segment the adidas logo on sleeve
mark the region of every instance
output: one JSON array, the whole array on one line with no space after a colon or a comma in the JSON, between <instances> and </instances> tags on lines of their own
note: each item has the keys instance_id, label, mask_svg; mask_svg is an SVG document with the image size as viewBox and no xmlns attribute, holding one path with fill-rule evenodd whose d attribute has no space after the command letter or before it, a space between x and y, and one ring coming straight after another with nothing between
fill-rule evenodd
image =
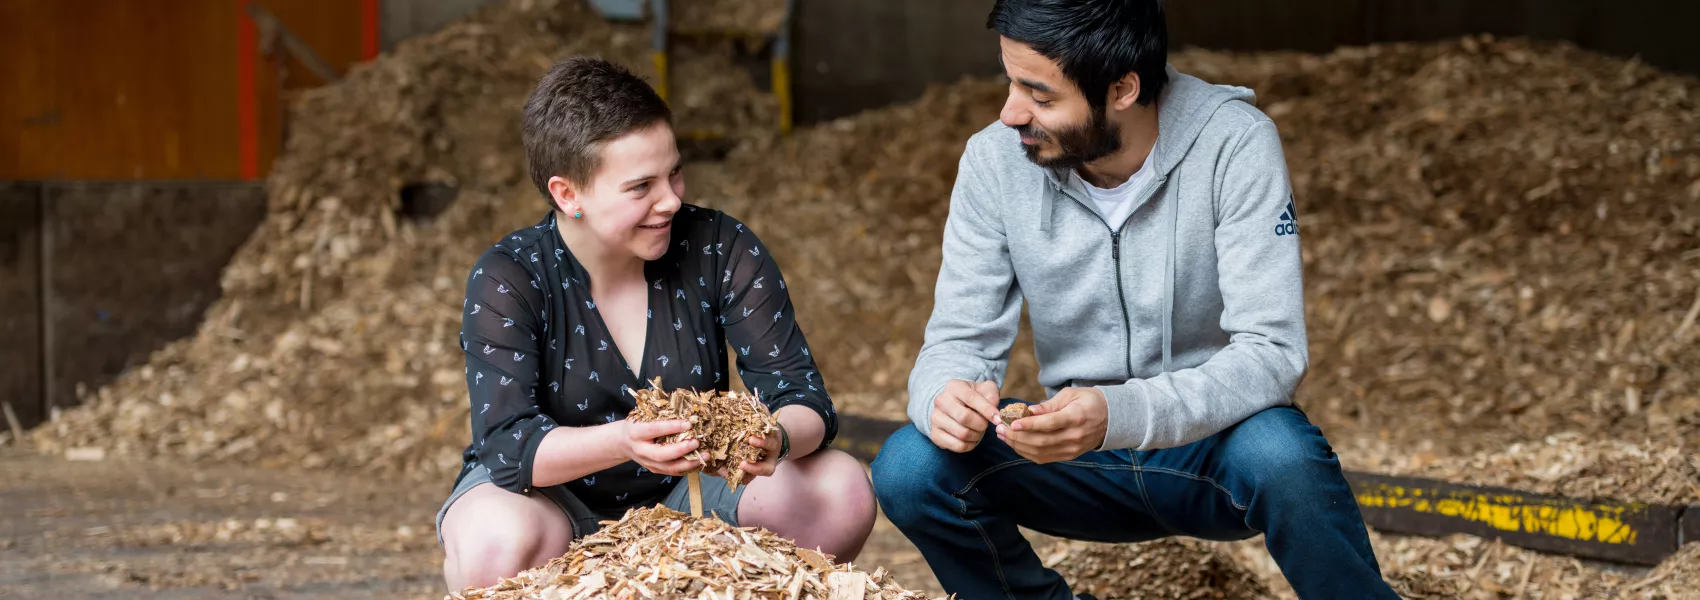
<instances>
[{"instance_id":1,"label":"adidas logo on sleeve","mask_svg":"<svg viewBox=\"0 0 1700 600\"><path fill-rule=\"evenodd\" d=\"M1279 221L1274 227L1274 231L1277 236L1298 235L1297 218L1296 209L1291 195L1289 195L1289 201L1285 210L1279 217Z\"/></svg>"}]
</instances>

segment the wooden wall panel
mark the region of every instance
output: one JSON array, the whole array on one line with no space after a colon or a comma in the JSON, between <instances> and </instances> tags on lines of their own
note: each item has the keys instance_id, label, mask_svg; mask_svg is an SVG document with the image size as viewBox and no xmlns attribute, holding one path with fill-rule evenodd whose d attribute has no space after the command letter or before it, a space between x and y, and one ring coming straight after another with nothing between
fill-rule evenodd
<instances>
[{"instance_id":1,"label":"wooden wall panel","mask_svg":"<svg viewBox=\"0 0 1700 600\"><path fill-rule=\"evenodd\" d=\"M238 32L247 17L241 0L9 0L0 3L0 82L7 92L0 95L0 179L236 179L244 175L241 165L241 60L252 70L261 176L282 143L282 97L279 90L296 90L324 83L278 49L279 62L242 48ZM376 17L366 15L361 2L338 0L256 0L342 72L363 58L363 42Z\"/></svg>"}]
</instances>

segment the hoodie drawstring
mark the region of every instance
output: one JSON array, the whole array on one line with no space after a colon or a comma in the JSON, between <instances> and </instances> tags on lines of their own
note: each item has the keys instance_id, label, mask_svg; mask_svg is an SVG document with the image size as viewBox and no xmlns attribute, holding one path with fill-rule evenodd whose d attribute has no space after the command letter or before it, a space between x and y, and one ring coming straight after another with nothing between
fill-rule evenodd
<instances>
[{"instance_id":1,"label":"hoodie drawstring","mask_svg":"<svg viewBox=\"0 0 1700 600\"><path fill-rule=\"evenodd\" d=\"M1176 244L1180 193L1174 193L1170 202L1170 221L1167 228L1167 248L1165 264L1163 333L1162 373L1171 372L1174 303L1176 272ZM1159 191L1166 184L1167 176L1159 180Z\"/></svg>"}]
</instances>

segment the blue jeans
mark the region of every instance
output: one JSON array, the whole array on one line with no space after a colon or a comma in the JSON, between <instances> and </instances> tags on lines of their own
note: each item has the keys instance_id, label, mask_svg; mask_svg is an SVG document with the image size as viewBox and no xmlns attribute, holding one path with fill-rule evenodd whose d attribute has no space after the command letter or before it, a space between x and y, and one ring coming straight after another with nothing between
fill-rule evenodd
<instances>
[{"instance_id":1,"label":"blue jeans","mask_svg":"<svg viewBox=\"0 0 1700 600\"><path fill-rule=\"evenodd\" d=\"M911 424L888 439L872 468L875 490L884 513L919 549L947 592L972 600L1009 599L1068 600L1071 589L1057 572L1046 568L1018 530L1019 525L1062 538L1121 543L1145 541L1177 535L1227 542L1264 534L1267 547L1300 598L1398 598L1383 580L1352 492L1328 441L1300 410L1290 406L1267 409L1214 436L1181 447L1147 451L1118 450L1088 453L1070 461L1041 465L1030 462L989 432L974 450L959 454L938 448Z\"/></svg>"}]
</instances>

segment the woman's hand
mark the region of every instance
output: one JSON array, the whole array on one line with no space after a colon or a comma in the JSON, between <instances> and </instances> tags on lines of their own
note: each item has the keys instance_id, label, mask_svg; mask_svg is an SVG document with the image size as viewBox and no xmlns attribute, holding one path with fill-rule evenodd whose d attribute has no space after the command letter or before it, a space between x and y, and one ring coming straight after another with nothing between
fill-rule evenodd
<instances>
[{"instance_id":1,"label":"woman's hand","mask_svg":"<svg viewBox=\"0 0 1700 600\"><path fill-rule=\"evenodd\" d=\"M763 459L755 463L745 461L740 463L739 468L744 471L743 481L734 482L739 485L743 485L753 481L755 477L763 477L773 475L779 463L783 440L781 430L776 430L765 436L752 436L746 439L751 446L763 449ZM717 475L730 480L730 469L723 468Z\"/></svg>"},{"instance_id":2,"label":"woman's hand","mask_svg":"<svg viewBox=\"0 0 1700 600\"><path fill-rule=\"evenodd\" d=\"M691 428L688 422L681 420L646 422L635 422L628 419L615 422L622 430L621 438L625 444L623 451L626 458L635 462L652 472L664 475L678 476L700 469L701 462L683 457L699 447L699 442L693 439L667 444L658 444L656 440L666 436L687 431Z\"/></svg>"}]
</instances>

